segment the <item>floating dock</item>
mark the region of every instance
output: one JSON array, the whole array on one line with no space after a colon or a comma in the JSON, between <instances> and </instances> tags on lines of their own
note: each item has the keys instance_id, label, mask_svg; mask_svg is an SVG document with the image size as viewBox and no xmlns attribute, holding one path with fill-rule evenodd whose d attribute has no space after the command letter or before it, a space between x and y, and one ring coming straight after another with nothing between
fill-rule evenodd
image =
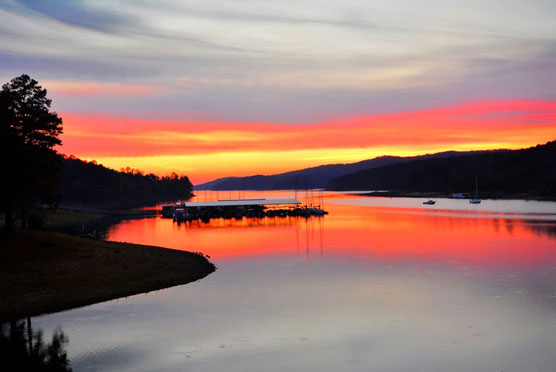
<instances>
[{"instance_id":1,"label":"floating dock","mask_svg":"<svg viewBox=\"0 0 556 372\"><path fill-rule=\"evenodd\" d=\"M281 205L298 205L302 204L299 200L295 199L238 199L236 200L221 200L215 201L193 202L188 202L182 203L185 208L199 208L210 207L214 208L221 207L248 207L252 206L267 207Z\"/></svg>"},{"instance_id":2,"label":"floating dock","mask_svg":"<svg viewBox=\"0 0 556 372\"><path fill-rule=\"evenodd\" d=\"M166 205L162 206L162 213L163 217L172 217L175 221L182 222L195 220L199 220L208 222L211 218L231 218L242 219L243 217L262 218L266 216L271 217L302 216L323 215L327 212L319 208L315 208L301 207L301 201L294 199L240 199L238 200L226 200L176 203L172 205Z\"/></svg>"}]
</instances>

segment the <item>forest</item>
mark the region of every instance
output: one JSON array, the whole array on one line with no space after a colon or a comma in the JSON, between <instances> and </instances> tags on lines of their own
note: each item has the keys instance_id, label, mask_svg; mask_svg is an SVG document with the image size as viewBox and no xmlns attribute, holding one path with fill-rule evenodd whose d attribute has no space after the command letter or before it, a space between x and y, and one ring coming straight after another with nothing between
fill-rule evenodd
<instances>
[{"instance_id":1,"label":"forest","mask_svg":"<svg viewBox=\"0 0 556 372\"><path fill-rule=\"evenodd\" d=\"M411 192L466 193L475 194L475 181L477 180L480 196L487 197L522 196L543 197L552 198L556 197L556 140L546 144L520 150L493 152L445 158L439 158L414 161L371 169L354 173L334 179L328 184L327 189L340 191L351 190L385 190L399 192Z\"/></svg>"},{"instance_id":2,"label":"forest","mask_svg":"<svg viewBox=\"0 0 556 372\"><path fill-rule=\"evenodd\" d=\"M87 162L72 156L61 156L61 167L59 171L59 183L58 192L59 203L72 204L93 204L97 206L117 208L128 208L157 202L189 199L192 195L193 186L187 176L180 176L174 173L168 176L161 177L153 174L145 174L138 170L128 168L117 171L107 168L93 161Z\"/></svg>"}]
</instances>

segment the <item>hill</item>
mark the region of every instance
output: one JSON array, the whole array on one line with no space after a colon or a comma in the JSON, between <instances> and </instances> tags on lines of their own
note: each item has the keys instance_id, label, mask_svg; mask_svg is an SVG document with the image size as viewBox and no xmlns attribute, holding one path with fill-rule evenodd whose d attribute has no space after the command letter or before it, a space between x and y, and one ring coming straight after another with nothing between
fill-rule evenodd
<instances>
[{"instance_id":1,"label":"hill","mask_svg":"<svg viewBox=\"0 0 556 372\"><path fill-rule=\"evenodd\" d=\"M96 207L119 208L126 208L164 201L189 199L192 195L192 185L187 176L179 176L175 174L164 177L160 177L153 174L144 174L140 171L128 168L121 171L116 171L105 167L94 162L88 162L72 157L61 157L62 167L60 171L59 186L59 203L95 205Z\"/></svg>"},{"instance_id":2,"label":"hill","mask_svg":"<svg viewBox=\"0 0 556 372\"><path fill-rule=\"evenodd\" d=\"M549 197L556 197L556 140L545 144L522 150L487 152L486 153L418 160L370 169L339 177L330 182L326 189L339 191L356 190L387 190L397 192L437 192L441 193L464 192L473 193L475 189L475 177L477 177L481 196L496 196L513 195Z\"/></svg>"},{"instance_id":3,"label":"hill","mask_svg":"<svg viewBox=\"0 0 556 372\"><path fill-rule=\"evenodd\" d=\"M331 181L336 178L352 173L373 168L381 167L411 161L435 158L441 158L461 156L477 153L482 153L485 151L471 152L463 152L449 151L445 152L409 157L383 156L354 163L342 164L331 164L314 167L273 175L258 175L243 177L232 177L222 178L195 186L195 190L284 190L314 188L324 188Z\"/></svg>"}]
</instances>

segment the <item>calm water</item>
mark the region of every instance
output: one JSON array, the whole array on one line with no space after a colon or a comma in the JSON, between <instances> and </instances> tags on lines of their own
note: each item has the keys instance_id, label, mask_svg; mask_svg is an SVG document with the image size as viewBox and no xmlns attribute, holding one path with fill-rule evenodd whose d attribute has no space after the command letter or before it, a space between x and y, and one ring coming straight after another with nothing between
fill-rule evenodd
<instances>
[{"instance_id":1,"label":"calm water","mask_svg":"<svg viewBox=\"0 0 556 372\"><path fill-rule=\"evenodd\" d=\"M167 219L153 218L123 222L109 230L108 239L197 251L210 255L219 270L199 282L32 319L34 328L44 330L46 338L60 328L69 339L67 354L75 371L372 371L556 371L556 203L517 201L485 201L480 206L469 205L467 201L437 199L436 206L423 206L420 199L365 198L343 194L324 195L325 208L331 213L323 218L267 218L259 220L217 220L207 224L176 224ZM292 192L263 193L268 197L292 197ZM220 193L219 198L237 197L237 193ZM246 193L245 197L255 197L261 194ZM216 197L202 194L200 200Z\"/></svg>"}]
</instances>

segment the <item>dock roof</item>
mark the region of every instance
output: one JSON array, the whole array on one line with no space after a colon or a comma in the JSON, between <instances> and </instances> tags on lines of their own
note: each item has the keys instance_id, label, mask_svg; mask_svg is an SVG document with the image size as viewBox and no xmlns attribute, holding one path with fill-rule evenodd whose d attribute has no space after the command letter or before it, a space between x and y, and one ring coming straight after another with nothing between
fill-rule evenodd
<instances>
[{"instance_id":1,"label":"dock roof","mask_svg":"<svg viewBox=\"0 0 556 372\"><path fill-rule=\"evenodd\" d=\"M186 207L213 207L236 206L265 206L276 205L301 204L300 200L294 199L243 199L239 200L220 200L216 201L194 202L185 202L184 205Z\"/></svg>"}]
</instances>

